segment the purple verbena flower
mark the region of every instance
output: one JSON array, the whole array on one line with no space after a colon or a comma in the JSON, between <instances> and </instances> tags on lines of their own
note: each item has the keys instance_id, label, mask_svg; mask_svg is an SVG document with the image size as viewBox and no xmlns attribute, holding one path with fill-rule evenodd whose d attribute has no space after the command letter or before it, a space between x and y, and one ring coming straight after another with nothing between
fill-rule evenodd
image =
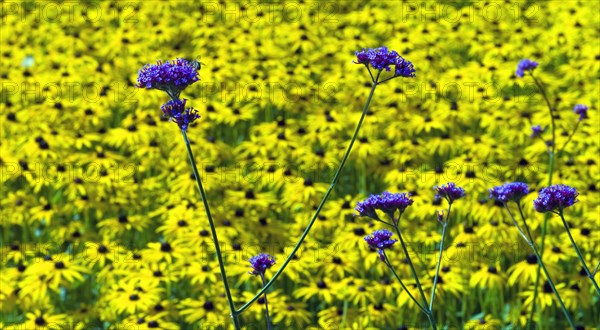
<instances>
[{"instance_id":1,"label":"purple verbena flower","mask_svg":"<svg viewBox=\"0 0 600 330\"><path fill-rule=\"evenodd\" d=\"M562 184L555 185L544 188L540 191L538 197L534 201L534 207L539 213L550 212L561 212L565 208L571 206L578 201L577 199L578 193L576 189Z\"/></svg>"},{"instance_id":2,"label":"purple verbena flower","mask_svg":"<svg viewBox=\"0 0 600 330\"><path fill-rule=\"evenodd\" d=\"M181 100L170 100L161 106L161 111L162 109L164 115L174 122L183 130L187 130L188 126L197 119L201 117L196 110L192 108L185 108L186 103L186 99Z\"/></svg>"},{"instance_id":3,"label":"purple verbena flower","mask_svg":"<svg viewBox=\"0 0 600 330\"><path fill-rule=\"evenodd\" d=\"M582 104L577 104L573 109L574 112L580 116L579 119L579 121L581 121L586 118L587 118L587 112L588 108L586 105Z\"/></svg>"},{"instance_id":4,"label":"purple verbena flower","mask_svg":"<svg viewBox=\"0 0 600 330\"><path fill-rule=\"evenodd\" d=\"M542 133L543 133L544 129L542 129L540 125L535 125L531 127L532 133L530 136L530 138L534 138L538 136Z\"/></svg>"},{"instance_id":5,"label":"purple verbena flower","mask_svg":"<svg viewBox=\"0 0 600 330\"><path fill-rule=\"evenodd\" d=\"M249 261L251 263L252 269L248 274L255 275L263 275L267 269L271 267L275 264L275 260L273 256L268 254L262 253L257 255L250 258Z\"/></svg>"},{"instance_id":6,"label":"purple verbena flower","mask_svg":"<svg viewBox=\"0 0 600 330\"><path fill-rule=\"evenodd\" d=\"M415 77L415 70L413 64L399 55L395 50L389 51L387 47L383 46L383 47L373 49L371 48L355 52L357 60L353 63L369 65L377 70L382 70L384 69L389 72L391 70L390 66L395 66L394 76L409 77Z\"/></svg>"},{"instance_id":7,"label":"purple verbena flower","mask_svg":"<svg viewBox=\"0 0 600 330\"><path fill-rule=\"evenodd\" d=\"M366 236L364 239L371 249L377 249L381 260L384 261L385 259L383 252L384 249L390 248L390 247L399 240L391 239L393 233L387 230L383 229L384 230L378 230L374 231L371 235Z\"/></svg>"},{"instance_id":8,"label":"purple verbena flower","mask_svg":"<svg viewBox=\"0 0 600 330\"><path fill-rule=\"evenodd\" d=\"M195 61L188 61L181 58L175 60L165 62L157 61L157 64L146 64L138 71L137 87L142 88L163 90L174 96L178 96L180 92L188 86L199 80L199 72L198 74L199 64Z\"/></svg>"},{"instance_id":9,"label":"purple verbena flower","mask_svg":"<svg viewBox=\"0 0 600 330\"><path fill-rule=\"evenodd\" d=\"M359 214L361 216L366 216L371 218L375 220L380 220L376 212L376 208L379 202L379 196L375 195L372 195L360 203L359 201L356 206L355 209Z\"/></svg>"},{"instance_id":10,"label":"purple verbena flower","mask_svg":"<svg viewBox=\"0 0 600 330\"><path fill-rule=\"evenodd\" d=\"M441 186L433 187L436 192L436 197L440 198L443 197L451 204L456 200L461 198L466 195L464 189L455 185L455 183L448 183Z\"/></svg>"},{"instance_id":11,"label":"purple verbena flower","mask_svg":"<svg viewBox=\"0 0 600 330\"><path fill-rule=\"evenodd\" d=\"M359 212L360 216L367 216L375 220L380 220L375 210L379 210L387 214L390 218L394 219L394 215L396 211L400 211L400 215L405 211L407 207L413 204L413 200L409 198L408 193L391 193L386 191L379 195L372 195L362 202L358 202L355 210Z\"/></svg>"},{"instance_id":12,"label":"purple verbena flower","mask_svg":"<svg viewBox=\"0 0 600 330\"><path fill-rule=\"evenodd\" d=\"M489 190L490 193L489 198L493 198L505 203L509 201L513 201L519 203L522 197L526 196L530 192L527 184L520 182L513 182L509 183L506 183L500 186L497 186L490 189Z\"/></svg>"},{"instance_id":13,"label":"purple verbena flower","mask_svg":"<svg viewBox=\"0 0 600 330\"><path fill-rule=\"evenodd\" d=\"M521 78L524 76L525 71L531 71L538 66L538 62L527 59L522 59L518 64L516 72L516 75Z\"/></svg>"},{"instance_id":14,"label":"purple verbena flower","mask_svg":"<svg viewBox=\"0 0 600 330\"><path fill-rule=\"evenodd\" d=\"M443 224L445 223L444 218L444 212L443 210L441 211L437 211L437 218L438 222L442 223Z\"/></svg>"}]
</instances>

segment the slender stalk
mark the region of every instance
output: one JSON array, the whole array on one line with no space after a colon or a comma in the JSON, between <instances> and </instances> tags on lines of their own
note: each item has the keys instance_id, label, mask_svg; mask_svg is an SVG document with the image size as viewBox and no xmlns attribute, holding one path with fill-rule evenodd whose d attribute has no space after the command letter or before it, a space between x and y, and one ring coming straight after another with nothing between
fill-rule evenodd
<instances>
[{"instance_id":1,"label":"slender stalk","mask_svg":"<svg viewBox=\"0 0 600 330\"><path fill-rule=\"evenodd\" d=\"M548 107L551 119L552 144L551 148L551 152L553 155L555 151L556 139L556 131L554 115L554 110L551 104L544 88L541 82L534 76L532 72L530 74L533 79L535 83L538 87Z\"/></svg>"},{"instance_id":2,"label":"slender stalk","mask_svg":"<svg viewBox=\"0 0 600 330\"><path fill-rule=\"evenodd\" d=\"M271 320L269 314L268 303L267 298L267 294L265 291L264 295L265 305L265 310L267 326L267 330L271 330L272 326L271 324ZM263 286L263 288L266 283L264 276L264 272L262 275L261 273L261 278Z\"/></svg>"},{"instance_id":3,"label":"slender stalk","mask_svg":"<svg viewBox=\"0 0 600 330\"><path fill-rule=\"evenodd\" d=\"M507 203L503 202L505 208L510 215L513 222L513 223L518 230L521 235L528 245L532 246L535 244L528 229L527 228L528 235L525 234L518 223L512 215L512 213L508 207ZM519 210L521 210L520 205L519 206ZM522 215L523 219L525 218Z\"/></svg>"},{"instance_id":4,"label":"slender stalk","mask_svg":"<svg viewBox=\"0 0 600 330\"><path fill-rule=\"evenodd\" d=\"M411 269L412 274L414 278L420 293L422 299L425 306L428 304L423 290L411 259L402 236L398 225L399 219L396 221L394 221L395 226L394 227L398 235L404 252L407 258L408 263ZM424 307L427 316L430 322L432 329L435 330L437 329L433 314L430 308Z\"/></svg>"},{"instance_id":5,"label":"slender stalk","mask_svg":"<svg viewBox=\"0 0 600 330\"><path fill-rule=\"evenodd\" d=\"M520 203L517 203L518 208L521 218L525 224L526 224L525 219L525 217ZM529 229L529 225L528 227L527 224L525 227L526 230L529 238L532 244L535 244L535 242ZM505 206L506 208L506 205Z\"/></svg>"},{"instance_id":6,"label":"slender stalk","mask_svg":"<svg viewBox=\"0 0 600 330\"><path fill-rule=\"evenodd\" d=\"M552 185L552 181L555 164L555 152L556 138L555 121L553 112L554 110L550 102L542 83L531 73L531 75L535 83L540 90L550 113L551 121L552 143L548 150L549 158L548 186ZM535 312L540 278L541 266L538 265L534 289L533 301L527 326L528 330L533 324L533 316ZM548 226L549 214L545 213L544 217L541 234L540 251L540 255L543 255L544 251L545 239L547 234Z\"/></svg>"},{"instance_id":7,"label":"slender stalk","mask_svg":"<svg viewBox=\"0 0 600 330\"><path fill-rule=\"evenodd\" d=\"M446 216L446 220L444 221L443 226L442 236L440 244L438 261L437 263L435 275L430 299L429 308L432 312L435 296L435 292L439 277L439 272L441 265L443 250L445 238L448 226L448 222L450 217L451 207L451 202L448 207L448 211Z\"/></svg>"},{"instance_id":8,"label":"slender stalk","mask_svg":"<svg viewBox=\"0 0 600 330\"><path fill-rule=\"evenodd\" d=\"M538 264L544 273L549 283L559 302L561 308L568 322L573 330L577 329L566 307L551 278L549 273L546 268L541 258L541 256L533 241L526 240L528 244L529 244L537 258ZM518 223L517 222L509 208L504 205L514 223ZM523 217L524 226L527 232L530 233L527 223ZM520 228L519 229L524 237L526 238ZM531 303L535 305L535 300ZM521 209L520 204L518 209Z\"/></svg>"},{"instance_id":9,"label":"slender stalk","mask_svg":"<svg viewBox=\"0 0 600 330\"><path fill-rule=\"evenodd\" d=\"M398 280L403 289L407 292L408 295L415 303L423 313L427 314L429 313L425 307L419 303L417 299L412 295L410 291L405 285L402 280L395 271L390 262L384 250L383 253L385 259L384 262L386 264L393 274Z\"/></svg>"},{"instance_id":10,"label":"slender stalk","mask_svg":"<svg viewBox=\"0 0 600 330\"><path fill-rule=\"evenodd\" d=\"M344 329L346 324L348 308L348 301L345 299L343 303L343 308L341 324L341 328Z\"/></svg>"},{"instance_id":11,"label":"slender stalk","mask_svg":"<svg viewBox=\"0 0 600 330\"><path fill-rule=\"evenodd\" d=\"M580 121L578 120L574 129L569 136L567 140L562 147L558 150L557 155L560 155L561 153L566 147L572 139L577 130L580 123Z\"/></svg>"},{"instance_id":12,"label":"slender stalk","mask_svg":"<svg viewBox=\"0 0 600 330\"><path fill-rule=\"evenodd\" d=\"M590 279L595 287L596 292L600 297L600 288L598 284L594 278L594 276L590 271L585 261L581 252L573 238L566 222L565 218L564 218L562 210L558 212L559 216L560 216L567 233L570 240L584 269L587 275Z\"/></svg>"},{"instance_id":13,"label":"slender stalk","mask_svg":"<svg viewBox=\"0 0 600 330\"><path fill-rule=\"evenodd\" d=\"M599 261L594 270L593 275L595 275L598 271L598 270L600 267L600 261Z\"/></svg>"},{"instance_id":14,"label":"slender stalk","mask_svg":"<svg viewBox=\"0 0 600 330\"><path fill-rule=\"evenodd\" d=\"M336 184L339 178L339 176L349 156L363 122L378 83L377 81L381 72L379 71L370 92L358 123L349 145L336 172L332 181L322 200L316 210L312 218L290 254L279 269L265 286L249 301L237 310L236 314L242 313L245 310L253 303L268 289L281 274L287 266L305 239Z\"/></svg>"},{"instance_id":15,"label":"slender stalk","mask_svg":"<svg viewBox=\"0 0 600 330\"><path fill-rule=\"evenodd\" d=\"M195 178L205 209L211 231L212 237L215 244L215 250L219 264L220 271L222 278L229 307L232 319L233 319L235 330L241 329L237 315L235 312L235 308L227 279L226 273L218 239L213 219L210 210L207 199L193 155L188 137L185 130L182 130L182 134Z\"/></svg>"}]
</instances>

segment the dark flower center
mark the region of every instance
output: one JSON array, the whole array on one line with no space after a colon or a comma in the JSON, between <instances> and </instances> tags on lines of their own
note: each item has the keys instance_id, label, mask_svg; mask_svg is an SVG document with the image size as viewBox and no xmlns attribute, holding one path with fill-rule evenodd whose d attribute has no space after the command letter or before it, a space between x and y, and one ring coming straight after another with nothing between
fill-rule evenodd
<instances>
[{"instance_id":1,"label":"dark flower center","mask_svg":"<svg viewBox=\"0 0 600 330\"><path fill-rule=\"evenodd\" d=\"M536 255L535 254L531 254L526 257L526 260L529 265L530 264L537 264L537 260L538 260Z\"/></svg>"},{"instance_id":2,"label":"dark flower center","mask_svg":"<svg viewBox=\"0 0 600 330\"><path fill-rule=\"evenodd\" d=\"M35 324L39 326L45 326L47 324L45 320L42 316L40 316L35 318Z\"/></svg>"},{"instance_id":3,"label":"dark flower center","mask_svg":"<svg viewBox=\"0 0 600 330\"><path fill-rule=\"evenodd\" d=\"M137 294L133 294L129 296L129 300L133 301L137 301L139 300L139 296Z\"/></svg>"},{"instance_id":4,"label":"dark flower center","mask_svg":"<svg viewBox=\"0 0 600 330\"><path fill-rule=\"evenodd\" d=\"M166 252L167 253L172 251L172 248L170 244L166 242L164 242L163 244L162 242L160 249L162 252Z\"/></svg>"},{"instance_id":5,"label":"dark flower center","mask_svg":"<svg viewBox=\"0 0 600 330\"><path fill-rule=\"evenodd\" d=\"M203 306L203 307L206 311L210 311L214 310L214 306L213 302L209 301L206 301Z\"/></svg>"},{"instance_id":6,"label":"dark flower center","mask_svg":"<svg viewBox=\"0 0 600 330\"><path fill-rule=\"evenodd\" d=\"M64 269L65 267L64 263L61 261L59 261L55 263L55 268L58 269Z\"/></svg>"},{"instance_id":7,"label":"dark flower center","mask_svg":"<svg viewBox=\"0 0 600 330\"><path fill-rule=\"evenodd\" d=\"M357 236L364 236L365 234L365 230L362 228L355 228L354 230L354 234Z\"/></svg>"}]
</instances>

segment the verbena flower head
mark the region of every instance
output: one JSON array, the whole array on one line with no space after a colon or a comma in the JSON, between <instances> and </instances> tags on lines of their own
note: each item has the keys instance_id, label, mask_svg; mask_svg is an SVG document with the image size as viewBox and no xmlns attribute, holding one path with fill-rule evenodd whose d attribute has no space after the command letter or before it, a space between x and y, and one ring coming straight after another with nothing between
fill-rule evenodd
<instances>
[{"instance_id":1,"label":"verbena flower head","mask_svg":"<svg viewBox=\"0 0 600 330\"><path fill-rule=\"evenodd\" d=\"M524 76L525 71L531 71L538 66L538 62L527 59L522 59L518 64L516 72L516 75L521 78Z\"/></svg>"},{"instance_id":2,"label":"verbena flower head","mask_svg":"<svg viewBox=\"0 0 600 330\"><path fill-rule=\"evenodd\" d=\"M164 115L174 122L183 130L187 130L188 126L197 119L201 117L196 110L192 108L185 108L186 103L186 99L182 100L170 100L161 106L161 109Z\"/></svg>"},{"instance_id":3,"label":"verbena flower head","mask_svg":"<svg viewBox=\"0 0 600 330\"><path fill-rule=\"evenodd\" d=\"M531 127L532 133L530 136L532 138L534 138L542 134L544 130L542 129L540 125L535 125Z\"/></svg>"},{"instance_id":4,"label":"verbena flower head","mask_svg":"<svg viewBox=\"0 0 600 330\"><path fill-rule=\"evenodd\" d=\"M266 270L274 265L275 261L274 257L268 254L262 253L250 258L249 261L251 263L252 269L248 274L255 275L264 275Z\"/></svg>"},{"instance_id":5,"label":"verbena flower head","mask_svg":"<svg viewBox=\"0 0 600 330\"><path fill-rule=\"evenodd\" d=\"M371 235L366 236L364 239L366 241L370 248L377 249L378 252L382 261L386 259L383 254L383 250L389 248L398 241L395 239L391 239L393 233L389 231L384 229L385 230L378 230L374 231Z\"/></svg>"},{"instance_id":6,"label":"verbena flower head","mask_svg":"<svg viewBox=\"0 0 600 330\"><path fill-rule=\"evenodd\" d=\"M413 200L409 198L408 193L391 193L386 191L379 195L372 195L362 202L358 202L355 210L359 212L360 216L367 216L376 220L380 220L375 210L379 210L385 213L393 219L396 211L400 211L400 215L405 211L407 207L413 204Z\"/></svg>"},{"instance_id":7,"label":"verbena flower head","mask_svg":"<svg viewBox=\"0 0 600 330\"><path fill-rule=\"evenodd\" d=\"M537 211L542 213L547 212L561 212L565 208L571 206L578 201L577 199L578 193L576 189L562 184L558 184L544 188L540 191L538 197L534 201L534 207Z\"/></svg>"},{"instance_id":8,"label":"verbena flower head","mask_svg":"<svg viewBox=\"0 0 600 330\"><path fill-rule=\"evenodd\" d=\"M586 105L582 104L577 104L573 109L574 112L580 116L579 119L579 121L581 121L586 118L587 118L587 112L588 108Z\"/></svg>"},{"instance_id":9,"label":"verbena flower head","mask_svg":"<svg viewBox=\"0 0 600 330\"><path fill-rule=\"evenodd\" d=\"M395 76L408 77L415 77L415 70L413 64L399 55L395 50L389 51L387 47L383 46L383 47L373 49L371 48L360 51L356 51L357 60L352 62L358 64L362 64L369 65L377 70L383 70L390 71L392 64L395 68L394 73Z\"/></svg>"},{"instance_id":10,"label":"verbena flower head","mask_svg":"<svg viewBox=\"0 0 600 330\"><path fill-rule=\"evenodd\" d=\"M489 190L490 193L489 198L493 198L506 204L509 201L513 201L519 203L521 199L529 193L529 189L527 184L520 182L512 182L510 183L506 183L500 186L497 186L490 189Z\"/></svg>"},{"instance_id":11,"label":"verbena flower head","mask_svg":"<svg viewBox=\"0 0 600 330\"><path fill-rule=\"evenodd\" d=\"M451 205L454 201L463 197L466 195L464 189L455 185L455 183L448 183L441 186L433 187L436 192L436 198L440 198L442 197L446 199Z\"/></svg>"},{"instance_id":12,"label":"verbena flower head","mask_svg":"<svg viewBox=\"0 0 600 330\"><path fill-rule=\"evenodd\" d=\"M199 80L199 75L198 71L200 66L196 61L189 61L179 58L175 60L165 62L157 61L157 64L146 64L139 70L138 74L137 85L139 88L154 89L165 91L174 96L178 96L180 92L188 86Z\"/></svg>"}]
</instances>

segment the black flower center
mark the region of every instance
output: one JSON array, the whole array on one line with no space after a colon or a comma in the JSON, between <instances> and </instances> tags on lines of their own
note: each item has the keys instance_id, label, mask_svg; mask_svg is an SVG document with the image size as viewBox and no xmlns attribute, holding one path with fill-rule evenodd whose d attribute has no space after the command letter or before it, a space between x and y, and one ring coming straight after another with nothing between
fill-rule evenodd
<instances>
[{"instance_id":1,"label":"black flower center","mask_svg":"<svg viewBox=\"0 0 600 330\"><path fill-rule=\"evenodd\" d=\"M35 318L35 324L39 326L45 326L47 324L45 320L42 316L40 316Z\"/></svg>"},{"instance_id":2,"label":"black flower center","mask_svg":"<svg viewBox=\"0 0 600 330\"><path fill-rule=\"evenodd\" d=\"M214 310L214 306L213 302L209 301L206 301L203 306L203 307L206 311L210 311Z\"/></svg>"},{"instance_id":3,"label":"black flower center","mask_svg":"<svg viewBox=\"0 0 600 330\"><path fill-rule=\"evenodd\" d=\"M163 252L165 252L167 253L172 251L172 248L170 244L166 242L165 242L161 244L161 248L159 249Z\"/></svg>"}]
</instances>

